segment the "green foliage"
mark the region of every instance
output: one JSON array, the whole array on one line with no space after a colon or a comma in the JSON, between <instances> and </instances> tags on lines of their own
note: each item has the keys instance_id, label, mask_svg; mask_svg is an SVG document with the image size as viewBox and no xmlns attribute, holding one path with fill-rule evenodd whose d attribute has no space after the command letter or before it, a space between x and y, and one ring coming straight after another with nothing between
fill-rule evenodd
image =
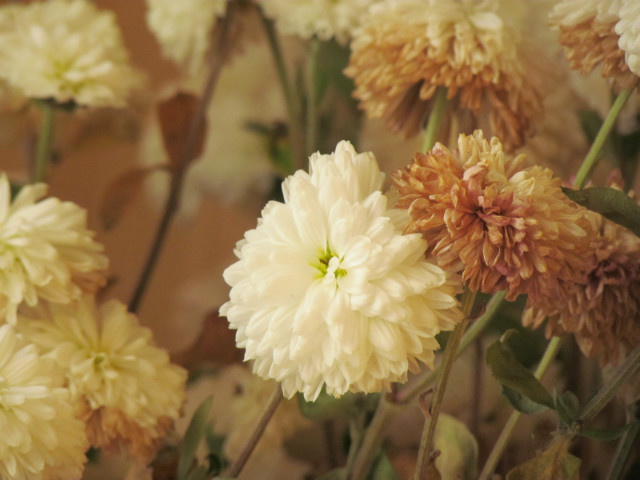
<instances>
[{"instance_id":1,"label":"green foliage","mask_svg":"<svg viewBox=\"0 0 640 480\"><path fill-rule=\"evenodd\" d=\"M400 480L399 476L395 470L388 457L382 452L377 458L369 475L367 480Z\"/></svg>"},{"instance_id":2,"label":"green foliage","mask_svg":"<svg viewBox=\"0 0 640 480\"><path fill-rule=\"evenodd\" d=\"M301 394L297 394L298 403L301 413L306 417L315 421L323 421L335 418L345 418L360 414L360 413L374 410L379 400L379 394L371 394L367 395L348 392L338 398L329 395L323 390L314 402L307 402Z\"/></svg>"},{"instance_id":3,"label":"green foliage","mask_svg":"<svg viewBox=\"0 0 640 480\"><path fill-rule=\"evenodd\" d=\"M521 396L538 405L553 409L554 405L553 398L529 370L520 363L512 352L506 348L504 342L515 332L511 330L505 333L501 339L493 344L487 349L486 360L495 379L503 385L516 392ZM516 408L522 405L522 401L518 401L512 405Z\"/></svg>"},{"instance_id":4,"label":"green foliage","mask_svg":"<svg viewBox=\"0 0 640 480\"><path fill-rule=\"evenodd\" d=\"M572 392L567 391L559 395L555 395L554 403L557 413L564 425L571 426L580 414L580 405L578 399Z\"/></svg>"},{"instance_id":5,"label":"green foliage","mask_svg":"<svg viewBox=\"0 0 640 480\"><path fill-rule=\"evenodd\" d=\"M197 449L201 441L204 437L208 428L208 418L212 403L212 397L208 396L202 403L195 412L186 431L180 450L180 454L177 475L177 480L196 480L191 478L190 471L192 465L195 459ZM194 471L198 470L198 466Z\"/></svg>"},{"instance_id":6,"label":"green foliage","mask_svg":"<svg viewBox=\"0 0 640 480\"><path fill-rule=\"evenodd\" d=\"M581 460L568 452L572 437L558 436L544 452L516 467L507 474L506 479L509 480L578 480Z\"/></svg>"},{"instance_id":7,"label":"green foliage","mask_svg":"<svg viewBox=\"0 0 640 480\"><path fill-rule=\"evenodd\" d=\"M578 434L584 437L600 441L612 441L618 439L634 425L634 421L621 427L613 428L602 428L586 427L579 430Z\"/></svg>"},{"instance_id":8,"label":"green foliage","mask_svg":"<svg viewBox=\"0 0 640 480\"><path fill-rule=\"evenodd\" d=\"M635 201L622 191L613 188L605 187L590 187L580 190L574 190L563 187L563 192L573 201L591 210L599 213L608 219L631 230L636 236L640 236L640 207Z\"/></svg>"}]
</instances>

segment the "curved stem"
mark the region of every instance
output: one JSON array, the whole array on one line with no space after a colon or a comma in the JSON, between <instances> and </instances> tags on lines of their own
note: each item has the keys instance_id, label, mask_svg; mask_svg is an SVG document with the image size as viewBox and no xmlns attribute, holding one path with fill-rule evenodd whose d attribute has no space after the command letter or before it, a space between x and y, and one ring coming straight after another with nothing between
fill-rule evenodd
<instances>
[{"instance_id":1,"label":"curved stem","mask_svg":"<svg viewBox=\"0 0 640 480\"><path fill-rule=\"evenodd\" d=\"M347 473L347 480L365 480L375 457L381 446L384 436L384 430L397 407L388 401L385 395L381 395L379 403L373 418L365 433L360 449L355 457L351 471Z\"/></svg>"},{"instance_id":2,"label":"curved stem","mask_svg":"<svg viewBox=\"0 0 640 480\"><path fill-rule=\"evenodd\" d=\"M434 400L430 408L429 417L426 421L421 440L419 449L415 479L420 480L426 477L426 473L431 462L431 455L433 440L441 406L453 363L457 355L457 351L460 344L471 314L478 292L466 290L463 298L462 307L464 318L462 322L457 325L447 342L445 349L444 357L439 368L439 381L436 390Z\"/></svg>"},{"instance_id":3,"label":"curved stem","mask_svg":"<svg viewBox=\"0 0 640 480\"><path fill-rule=\"evenodd\" d=\"M635 86L628 90L623 90L617 97L607 115L583 162L576 175L574 183L574 187L578 188L582 188L588 179L592 171L600 157L600 153L606 139L620 111L635 88Z\"/></svg>"},{"instance_id":4,"label":"curved stem","mask_svg":"<svg viewBox=\"0 0 640 480\"><path fill-rule=\"evenodd\" d=\"M224 476L226 478L235 478L239 475L246 464L268 424L275 412L283 396L281 386L278 384L266 404L262 414L257 423L253 432L238 457L229 468L228 471Z\"/></svg>"},{"instance_id":5,"label":"curved stem","mask_svg":"<svg viewBox=\"0 0 640 480\"><path fill-rule=\"evenodd\" d=\"M314 36L310 42L305 73L306 78L305 83L307 92L306 101L306 132L305 136L306 144L306 155L310 155L317 147L317 100L316 96L317 84L316 85L318 52L320 45L319 40Z\"/></svg>"},{"instance_id":6,"label":"curved stem","mask_svg":"<svg viewBox=\"0 0 640 480\"><path fill-rule=\"evenodd\" d=\"M276 68L285 100L289 121L289 128L290 140L292 148L293 164L295 169L303 169L306 165L305 144L302 126L302 115L300 102L296 93L292 87L287 70L275 27L273 21L267 18L261 12L261 19L265 30Z\"/></svg>"},{"instance_id":7,"label":"curved stem","mask_svg":"<svg viewBox=\"0 0 640 480\"><path fill-rule=\"evenodd\" d=\"M489 479L502 455L512 432L521 414L520 412L514 410L502 430L479 476L479 480L485 480ZM541 360L534 374L537 379L541 379L558 352L561 342L561 337L553 337L549 343Z\"/></svg>"},{"instance_id":8,"label":"curved stem","mask_svg":"<svg viewBox=\"0 0 640 480\"><path fill-rule=\"evenodd\" d=\"M456 354L458 356L465 351L468 347L484 330L501 306L507 291L501 291L494 295L488 302L484 313L477 319L473 321L467 330L458 347ZM398 392L394 399L396 403L402 404L410 402L426 389L436 378L438 369L428 372Z\"/></svg>"},{"instance_id":9,"label":"curved stem","mask_svg":"<svg viewBox=\"0 0 640 480\"><path fill-rule=\"evenodd\" d=\"M230 4L226 14L218 30L219 33L212 57L210 71L197 108L189 126L188 134L177 165L183 168L172 170L170 190L161 220L155 234L153 243L131 299L128 306L129 311L136 313L144 295L165 241L172 220L178 209L182 190L184 175L198 147L200 134L205 123L207 110L214 93L228 53L227 39L229 30L229 25L233 17L233 4Z\"/></svg>"},{"instance_id":10,"label":"curved stem","mask_svg":"<svg viewBox=\"0 0 640 480\"><path fill-rule=\"evenodd\" d=\"M423 134L423 140L422 151L425 152L429 151L436 143L441 126L445 116L447 102L447 89L444 87L438 87L435 94L434 103L432 110L429 115L428 122Z\"/></svg>"},{"instance_id":11,"label":"curved stem","mask_svg":"<svg viewBox=\"0 0 640 480\"><path fill-rule=\"evenodd\" d=\"M53 136L54 118L54 106L51 102L43 101L36 102L42 113L42 123L38 138L36 152L35 164L32 179L32 183L45 182L47 178L47 169L51 154L51 145Z\"/></svg>"}]
</instances>

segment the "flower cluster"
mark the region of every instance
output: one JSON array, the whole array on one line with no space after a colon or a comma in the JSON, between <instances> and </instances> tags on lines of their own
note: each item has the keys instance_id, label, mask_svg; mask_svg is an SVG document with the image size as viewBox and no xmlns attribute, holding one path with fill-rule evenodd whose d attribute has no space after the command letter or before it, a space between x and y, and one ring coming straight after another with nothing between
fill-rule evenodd
<instances>
[{"instance_id":1,"label":"flower cluster","mask_svg":"<svg viewBox=\"0 0 640 480\"><path fill-rule=\"evenodd\" d=\"M225 271L224 278L232 287L229 300L220 311L228 318L231 328L237 329L236 340L238 347L246 349L245 360L253 360L255 374L281 382L284 393L288 398L300 390L308 400L316 399L323 387L332 395L340 395L349 390L369 392L388 388L391 382L406 380L408 370L417 368L419 361L431 365L438 344L434 336L441 331L452 329L460 319L454 295L456 289L445 272L424 258L426 244L420 235L403 235L394 221L399 215L389 213L388 199L380 192L383 177L372 154L358 154L348 142L340 142L332 155L314 154L310 159L310 174L299 171L283 182L284 203L272 201L264 208L256 229L247 232L235 251L240 260Z\"/></svg>"},{"instance_id":2,"label":"flower cluster","mask_svg":"<svg viewBox=\"0 0 640 480\"><path fill-rule=\"evenodd\" d=\"M527 35L523 35L523 13L513 5L498 0L449 2L414 0L404 0L399 2L386 2L373 8L351 43L352 52L349 66L344 73L354 79L356 86L354 94L360 101L360 105L371 118L386 118L389 128L412 135L418 132L432 106L431 100L439 87L446 88L448 99L457 98L459 106L478 117L488 108L490 124L494 132L511 148L522 146L526 135L531 133L532 119L541 112L540 83L536 68L528 68L522 51Z\"/></svg>"},{"instance_id":3,"label":"flower cluster","mask_svg":"<svg viewBox=\"0 0 640 480\"><path fill-rule=\"evenodd\" d=\"M129 92L141 81L139 75L132 69L113 13L99 10L88 0L49 0L21 5L2 6L0 13L0 78L21 91L28 97L39 99L52 99L59 103L73 103L85 106L122 106Z\"/></svg>"},{"instance_id":4,"label":"flower cluster","mask_svg":"<svg viewBox=\"0 0 640 480\"><path fill-rule=\"evenodd\" d=\"M469 136L460 134L457 152L438 144L426 154L416 154L411 165L393 175L394 184L400 193L399 207L408 209L411 219L405 231L423 233L438 264L444 268L462 272L463 280L473 290L489 293L507 290L507 299L514 299L519 295L528 293L531 299L548 296L557 291L562 280L580 281L590 258L590 245L594 227L586 216L586 210L569 200L561 191L559 179L554 178L551 171L537 166L522 168L523 155L512 157L504 153L500 141L494 137L488 142L480 130Z\"/></svg>"}]
</instances>

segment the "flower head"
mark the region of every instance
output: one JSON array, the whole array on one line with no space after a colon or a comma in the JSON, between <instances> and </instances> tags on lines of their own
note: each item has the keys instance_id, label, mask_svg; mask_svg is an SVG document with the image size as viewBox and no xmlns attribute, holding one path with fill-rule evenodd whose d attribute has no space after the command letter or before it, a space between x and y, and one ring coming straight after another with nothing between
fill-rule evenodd
<instances>
[{"instance_id":1,"label":"flower head","mask_svg":"<svg viewBox=\"0 0 640 480\"><path fill-rule=\"evenodd\" d=\"M625 50L631 49L627 55L638 71L634 54L637 37L637 29L634 25L637 21L637 15L632 11L638 7L630 5L637 2L621 0L563 0L556 5L550 15L551 24L560 30L560 42L565 48L566 56L572 68L580 71L585 74L590 72L600 65L602 76L606 78L613 78L617 84L626 89L630 88L636 82L638 73L632 73L625 58ZM624 11L625 19L621 20L621 6L626 3ZM624 33L624 41L619 37Z\"/></svg>"},{"instance_id":2,"label":"flower head","mask_svg":"<svg viewBox=\"0 0 640 480\"><path fill-rule=\"evenodd\" d=\"M80 296L83 288L91 290L105 282L101 272L106 269L108 261L102 253L103 247L92 239L93 233L86 229L86 212L75 204L52 198L41 200L47 190L44 184L30 185L23 187L12 202L10 185L6 175L1 174L0 182L0 314L3 321L15 322L17 307L23 303L34 306L42 299L57 303L67 303Z\"/></svg>"},{"instance_id":3,"label":"flower head","mask_svg":"<svg viewBox=\"0 0 640 480\"><path fill-rule=\"evenodd\" d=\"M307 40L315 35L322 40L327 40L334 38L343 44L350 39L355 28L359 25L364 14L370 6L376 3L380 3L380 0L300 0L293 2L286 0L259 0L260 5L264 10L267 16L275 20L277 27L281 34L288 35L296 35Z\"/></svg>"},{"instance_id":4,"label":"flower head","mask_svg":"<svg viewBox=\"0 0 640 480\"><path fill-rule=\"evenodd\" d=\"M405 381L408 370L417 368L418 360L431 365L438 344L434 337L441 330L452 329L460 317L454 296L455 289L443 271L423 258L426 245L419 235L403 235L389 214L387 198L380 191L383 178L371 153L357 154L349 142L340 142L332 155L313 154L310 160L310 174L299 171L283 182L284 203L271 201L264 209L256 229L248 231L235 249L239 260L225 271L224 278L232 287L230 300L220 309L236 332L237 347L246 348L245 359L254 361L254 372L264 378L272 378L280 382L287 398L299 390L308 399L315 399L324 386L330 395L340 395L349 390L369 392L387 388L391 382Z\"/></svg>"},{"instance_id":5,"label":"flower head","mask_svg":"<svg viewBox=\"0 0 640 480\"><path fill-rule=\"evenodd\" d=\"M165 55L185 67L192 74L198 73L203 63L204 58L209 48L216 19L225 13L228 0L192 0L186 1L164 0L147 0L147 24L158 40Z\"/></svg>"},{"instance_id":6,"label":"flower head","mask_svg":"<svg viewBox=\"0 0 640 480\"><path fill-rule=\"evenodd\" d=\"M439 143L427 154L416 154L411 165L395 173L393 181L401 196L398 206L408 209L411 219L405 231L423 233L437 262L444 268L462 271L463 279L474 290L491 293L506 289L508 300L524 293L534 297L556 289L560 280L579 278L589 257L592 225L585 217L586 210L569 200L561 191L559 179L553 178L551 170L536 166L522 169L523 156L513 157L504 154L500 141L494 137L488 142L480 130L471 136L459 135L458 151L451 151Z\"/></svg>"},{"instance_id":7,"label":"flower head","mask_svg":"<svg viewBox=\"0 0 640 480\"><path fill-rule=\"evenodd\" d=\"M40 99L52 99L60 103L72 102L84 106L121 106L131 89L139 83L139 75L131 68L114 14L98 10L91 2L84 0L49 0L21 5L4 6L0 10L0 22L4 27L0 33L0 77L10 85L19 89L28 97Z\"/></svg>"},{"instance_id":8,"label":"flower head","mask_svg":"<svg viewBox=\"0 0 640 480\"><path fill-rule=\"evenodd\" d=\"M496 0L470 0L443 2L436 0L401 0L376 6L355 35L351 44L352 54L346 74L354 79L356 86L355 95L368 116L376 118L385 117L391 129L412 135L418 132L431 106L430 102L438 87L446 88L448 99L457 98L461 107L472 112L478 118L488 106L491 126L509 147L521 146L530 130L532 119L541 109L540 88L535 69L529 68L522 62L521 47L524 41L522 15L513 4Z\"/></svg>"},{"instance_id":9,"label":"flower head","mask_svg":"<svg viewBox=\"0 0 640 480\"><path fill-rule=\"evenodd\" d=\"M124 305L113 300L96 307L92 297L87 295L74 304L66 306L50 305L48 309L27 313L21 321L21 328L27 338L37 345L46 356L53 359L64 372L69 390L78 403L79 417L86 422L88 439L93 446L115 451L124 444L134 457L148 460L155 454L161 439L170 429L178 416L183 401L186 372L169 362L168 353L153 345L151 331L139 325L136 316L128 313Z\"/></svg>"},{"instance_id":10,"label":"flower head","mask_svg":"<svg viewBox=\"0 0 640 480\"><path fill-rule=\"evenodd\" d=\"M591 259L586 278L578 282L562 282L560 291L551 297L528 303L523 319L526 324L540 325L547 317L547 335L573 334L583 353L589 357L599 356L602 364L619 364L629 352L640 343L640 326L637 321L640 314L640 239L627 229L610 221L595 213L589 212L598 226L597 232L593 239Z\"/></svg>"},{"instance_id":11,"label":"flower head","mask_svg":"<svg viewBox=\"0 0 640 480\"><path fill-rule=\"evenodd\" d=\"M86 458L84 453L88 447L83 424L75 418L68 391L62 387L60 375L53 362L45 360L39 355L35 346L25 344L10 325L2 325L0 330L0 427L3 433L0 437L0 477L10 479L67 480L80 478Z\"/></svg>"}]
</instances>

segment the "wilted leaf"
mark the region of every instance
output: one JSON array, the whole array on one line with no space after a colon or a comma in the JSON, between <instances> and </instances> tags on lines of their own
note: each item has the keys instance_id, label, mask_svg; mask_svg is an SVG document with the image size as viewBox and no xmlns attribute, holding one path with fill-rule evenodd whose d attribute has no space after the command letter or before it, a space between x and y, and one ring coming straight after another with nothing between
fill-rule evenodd
<instances>
[{"instance_id":1,"label":"wilted leaf","mask_svg":"<svg viewBox=\"0 0 640 480\"><path fill-rule=\"evenodd\" d=\"M440 476L445 479L476 480L477 476L478 445L476 439L464 423L449 415L441 413L438 420L434 438L434 446L440 453L435 460L435 465Z\"/></svg>"},{"instance_id":2,"label":"wilted leaf","mask_svg":"<svg viewBox=\"0 0 640 480\"><path fill-rule=\"evenodd\" d=\"M164 165L154 165L154 166L134 168L127 171L116 178L107 188L103 196L99 213L102 225L105 230L109 230L116 225L141 189L144 180L151 174L159 170L166 168Z\"/></svg>"},{"instance_id":3,"label":"wilted leaf","mask_svg":"<svg viewBox=\"0 0 640 480\"><path fill-rule=\"evenodd\" d=\"M491 370L493 375L501 384L510 388L533 402L553 409L554 405L552 397L533 374L518 361L513 353L505 347L502 340L498 340L487 349L486 360Z\"/></svg>"},{"instance_id":4,"label":"wilted leaf","mask_svg":"<svg viewBox=\"0 0 640 480\"><path fill-rule=\"evenodd\" d=\"M523 463L516 467L507 474L506 480L579 480L579 473L581 460L568 452L571 441L571 437L557 437L546 450L537 456Z\"/></svg>"},{"instance_id":5,"label":"wilted leaf","mask_svg":"<svg viewBox=\"0 0 640 480\"><path fill-rule=\"evenodd\" d=\"M172 167L179 171L184 170L194 160L200 156L204 144L206 128L206 120L202 122L198 131L193 134L194 138L190 140L191 129L199 104L199 99L192 94L181 92L171 98L157 105L158 115L164 144ZM193 142L193 150L189 156L185 158L185 148L189 141Z\"/></svg>"},{"instance_id":6,"label":"wilted leaf","mask_svg":"<svg viewBox=\"0 0 640 480\"><path fill-rule=\"evenodd\" d=\"M184 436L180 451L180 455L177 473L178 480L187 480L189 471L194 460L197 449L206 432L208 425L208 418L212 403L212 396L206 398L194 413Z\"/></svg>"},{"instance_id":7,"label":"wilted leaf","mask_svg":"<svg viewBox=\"0 0 640 480\"><path fill-rule=\"evenodd\" d=\"M574 190L563 187L563 192L573 201L591 210L599 213L608 219L631 230L636 236L640 236L640 206L631 198L625 193L617 189L606 187L590 187L580 190Z\"/></svg>"}]
</instances>

